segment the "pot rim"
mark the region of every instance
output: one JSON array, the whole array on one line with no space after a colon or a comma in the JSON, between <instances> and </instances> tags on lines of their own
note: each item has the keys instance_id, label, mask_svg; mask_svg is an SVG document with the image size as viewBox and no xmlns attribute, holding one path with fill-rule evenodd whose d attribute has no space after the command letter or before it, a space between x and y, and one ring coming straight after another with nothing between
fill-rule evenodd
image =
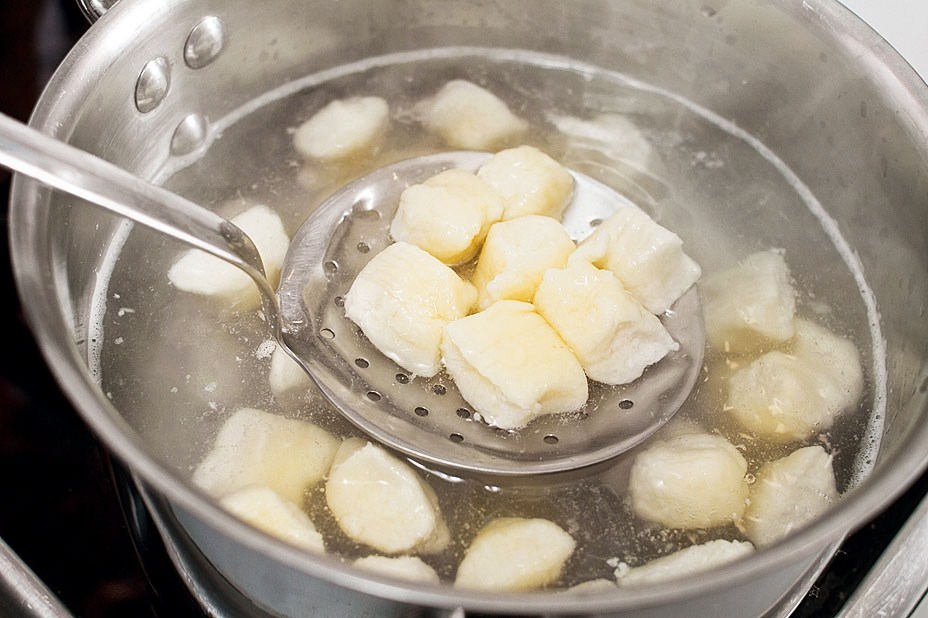
<instances>
[{"instance_id":1,"label":"pot rim","mask_svg":"<svg viewBox=\"0 0 928 618\"><path fill-rule=\"evenodd\" d=\"M638 609L702 596L757 578L770 570L785 566L862 526L905 490L928 465L928 422L914 427L890 456L830 511L791 536L735 562L666 584L649 585L584 596L546 592L490 594L438 585L407 584L375 573L361 573L332 557L311 555L254 529L223 510L216 502L189 482L164 459L147 451L141 437L125 422L94 381L73 341L72 324L59 309L58 291L51 292L40 282L56 275L29 252L42 237L42 200L45 190L36 182L15 174L11 191L10 237L13 271L26 317L53 374L86 423L130 470L172 503L208 523L222 534L303 573L356 591L406 603L437 607L466 607L477 611L563 613ZM182 0L153 3L122 1L95 24L70 52L48 84L33 113L30 125L66 141L75 118L61 118L60 109L71 110L91 92L96 79L139 33L144 24L151 23ZM887 42L836 0L786 0L783 10L811 20L837 47L852 51L872 71L871 77L889 87L905 117L928 147L928 86ZM72 73L90 76L77 84L69 80ZM920 445L923 451L919 458L911 455Z\"/></svg>"}]
</instances>

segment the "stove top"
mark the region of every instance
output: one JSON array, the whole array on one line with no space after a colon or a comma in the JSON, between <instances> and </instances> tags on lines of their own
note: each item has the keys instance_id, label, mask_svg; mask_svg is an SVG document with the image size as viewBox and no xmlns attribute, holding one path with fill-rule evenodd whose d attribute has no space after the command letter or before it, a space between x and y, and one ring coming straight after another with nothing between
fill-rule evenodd
<instances>
[{"instance_id":1,"label":"stove top","mask_svg":"<svg viewBox=\"0 0 928 618\"><path fill-rule=\"evenodd\" d=\"M1 306L3 323L7 325L6 352L0 359L0 470L0 536L73 615L85 617L147 617L204 615L174 568L133 483L119 464L112 461L61 393L31 338L16 297L9 261L5 257L0 274L0 283L5 299ZM0 111L25 121L47 77L87 26L72 0L3 0L0 9ZM847 540L792 615L802 617L835 616L928 491L928 473L883 513ZM928 76L928 3L923 0L845 0L849 5L892 41L901 29L923 33L898 44L911 63ZM11 175L0 169L0 206L4 215L0 241L9 255L6 215ZM0 611L16 612L0 600Z\"/></svg>"}]
</instances>

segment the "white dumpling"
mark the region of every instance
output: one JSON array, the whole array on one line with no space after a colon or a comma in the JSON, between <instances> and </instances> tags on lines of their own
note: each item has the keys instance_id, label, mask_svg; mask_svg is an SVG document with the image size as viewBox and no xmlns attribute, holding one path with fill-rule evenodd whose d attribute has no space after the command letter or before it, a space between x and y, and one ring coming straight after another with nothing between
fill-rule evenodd
<instances>
[{"instance_id":1,"label":"white dumpling","mask_svg":"<svg viewBox=\"0 0 928 618\"><path fill-rule=\"evenodd\" d=\"M476 292L472 285L462 280L454 271L434 257L416 246L401 241L387 247L368 262L357 276L344 298L344 306L347 317L357 324L375 347L382 353L413 374L429 377L434 376L441 368L441 344L443 328L446 324L466 315L476 300Z\"/></svg>"},{"instance_id":2,"label":"white dumpling","mask_svg":"<svg viewBox=\"0 0 928 618\"><path fill-rule=\"evenodd\" d=\"M427 553L441 551L450 541L449 532L443 520L436 495L410 466L380 447L358 439L350 439L345 441L337 454L325 486L326 502L342 531L351 539L388 554L416 552Z\"/></svg>"},{"instance_id":3,"label":"white dumpling","mask_svg":"<svg viewBox=\"0 0 928 618\"><path fill-rule=\"evenodd\" d=\"M258 288L250 277L238 268L216 257L198 249L185 250L168 271L169 280L175 288L186 292L219 298L228 305L246 309L257 307L260 301ZM241 229L254 243L262 260L266 276L272 286L276 286L289 244L289 238L278 215L267 206L257 205L231 218L231 222Z\"/></svg>"},{"instance_id":4,"label":"white dumpling","mask_svg":"<svg viewBox=\"0 0 928 618\"><path fill-rule=\"evenodd\" d=\"M512 139L527 129L527 123L512 113L507 105L493 93L471 82L464 80L452 80L443 86L435 96L423 105L423 121L428 130L438 135L450 146L470 150L488 150Z\"/></svg>"},{"instance_id":5,"label":"white dumpling","mask_svg":"<svg viewBox=\"0 0 928 618\"><path fill-rule=\"evenodd\" d=\"M547 322L535 312L531 304L518 301L499 301L483 311L448 324L442 343L442 355L445 366L465 400L491 425L506 429L522 428L538 416L577 410L585 404L588 396L588 382L579 361Z\"/></svg>"},{"instance_id":6,"label":"white dumpling","mask_svg":"<svg viewBox=\"0 0 928 618\"><path fill-rule=\"evenodd\" d=\"M682 241L678 235L661 226L643 212L635 208L619 208L614 214L597 226L593 233L581 242L570 259L572 263L577 260L591 263L595 266L611 271L619 278L626 290L651 312L658 315L663 313L699 279L701 272L700 266L682 251Z\"/></svg>"},{"instance_id":7,"label":"white dumpling","mask_svg":"<svg viewBox=\"0 0 928 618\"><path fill-rule=\"evenodd\" d=\"M386 131L389 121L389 106L383 98L372 96L365 96L332 101L296 129L293 139L294 147L305 158L328 162L338 161L353 158L376 151Z\"/></svg>"},{"instance_id":8,"label":"white dumpling","mask_svg":"<svg viewBox=\"0 0 928 618\"><path fill-rule=\"evenodd\" d=\"M390 227L390 234L394 240L408 242L426 251L446 264L453 265L462 263L474 257L480 249L491 225L499 221L503 212L503 199L495 190L473 173L452 169L441 173L420 184L409 186L401 195L398 208Z\"/></svg>"},{"instance_id":9,"label":"white dumpling","mask_svg":"<svg viewBox=\"0 0 928 618\"><path fill-rule=\"evenodd\" d=\"M372 555L360 558L354 561L353 565L359 568L376 572L385 575L401 579L434 584L438 584L440 580L438 575L434 569L417 557L409 556L388 557Z\"/></svg>"},{"instance_id":10,"label":"white dumpling","mask_svg":"<svg viewBox=\"0 0 928 618\"><path fill-rule=\"evenodd\" d=\"M751 255L734 268L704 277L699 286L705 321L707 342L720 351L741 354L754 351L766 345L783 343L794 335L795 291L791 284L789 270L781 251L763 251Z\"/></svg>"},{"instance_id":11,"label":"white dumpling","mask_svg":"<svg viewBox=\"0 0 928 618\"><path fill-rule=\"evenodd\" d=\"M599 162L603 174L609 174L608 184L624 195L641 190L639 182L652 178L656 180L665 176L660 158L654 147L641 129L627 116L614 113L603 113L587 119L548 113L548 119L565 139L565 160Z\"/></svg>"},{"instance_id":12,"label":"white dumpling","mask_svg":"<svg viewBox=\"0 0 928 618\"><path fill-rule=\"evenodd\" d=\"M653 560L641 566L630 568L622 562L616 570L617 583L620 587L628 586L659 583L681 578L690 575L695 575L751 554L755 550L750 542L719 540L714 540L703 544L688 547L671 554Z\"/></svg>"},{"instance_id":13,"label":"white dumpling","mask_svg":"<svg viewBox=\"0 0 928 618\"><path fill-rule=\"evenodd\" d=\"M761 468L751 489L749 504L744 515L744 527L747 537L758 545L767 545L782 538L827 510L838 498L831 456L820 446L809 446L795 451L786 457L767 464Z\"/></svg>"},{"instance_id":14,"label":"white dumpling","mask_svg":"<svg viewBox=\"0 0 928 618\"><path fill-rule=\"evenodd\" d=\"M502 196L504 205L503 219L507 220L527 215L539 215L551 217L559 220L570 200L573 190L574 181L570 173L559 163L543 152L531 146L521 146L498 152L478 170L477 175Z\"/></svg>"},{"instance_id":15,"label":"white dumpling","mask_svg":"<svg viewBox=\"0 0 928 618\"><path fill-rule=\"evenodd\" d=\"M600 382L614 385L630 383L642 375L645 369L679 347L658 318L649 312L623 288L622 284L611 272L599 269L587 263L578 262L563 269L551 269L546 272L535 294L534 303L536 310L555 330L575 354L589 377Z\"/></svg>"},{"instance_id":16,"label":"white dumpling","mask_svg":"<svg viewBox=\"0 0 928 618\"><path fill-rule=\"evenodd\" d=\"M605 593L616 590L616 582L603 578L599 578L579 583L565 590L567 594L590 595Z\"/></svg>"},{"instance_id":17,"label":"white dumpling","mask_svg":"<svg viewBox=\"0 0 928 618\"><path fill-rule=\"evenodd\" d=\"M558 221L549 217L529 215L494 224L490 229L478 258L477 265L471 280L478 293L478 306L482 311L498 300L516 300L530 302L547 269L564 267L575 246L568 233Z\"/></svg>"},{"instance_id":18,"label":"white dumpling","mask_svg":"<svg viewBox=\"0 0 928 618\"><path fill-rule=\"evenodd\" d=\"M508 517L494 520L481 529L468 548L457 572L455 586L492 591L526 591L544 587L556 582L575 547L575 540L556 524L544 519L529 519Z\"/></svg>"},{"instance_id":19,"label":"white dumpling","mask_svg":"<svg viewBox=\"0 0 928 618\"><path fill-rule=\"evenodd\" d=\"M745 476L748 464L737 448L721 436L701 433L677 435L666 440L655 442L636 456L631 471L629 486L629 494L633 510L642 519L671 528L691 529L718 526L738 520L744 512L749 489Z\"/></svg>"},{"instance_id":20,"label":"white dumpling","mask_svg":"<svg viewBox=\"0 0 928 618\"><path fill-rule=\"evenodd\" d=\"M275 396L279 397L296 392L303 392L312 388L312 382L305 370L280 346L275 346L271 359L271 364L269 372L269 384L272 392Z\"/></svg>"},{"instance_id":21,"label":"white dumpling","mask_svg":"<svg viewBox=\"0 0 928 618\"><path fill-rule=\"evenodd\" d=\"M819 392L833 410L844 411L858 404L862 394L864 381L859 351L852 341L837 335L825 328L808 320L797 320L795 326L796 332L792 347L795 355L808 361L810 365L822 369L817 371Z\"/></svg>"},{"instance_id":22,"label":"white dumpling","mask_svg":"<svg viewBox=\"0 0 928 618\"><path fill-rule=\"evenodd\" d=\"M327 473L341 441L323 429L305 421L287 418L260 410L246 408L237 411L225 421L218 433L212 448L193 473L193 482L213 496L220 497L251 485L267 485L285 499L299 505L303 503L304 492Z\"/></svg>"},{"instance_id":23,"label":"white dumpling","mask_svg":"<svg viewBox=\"0 0 928 618\"><path fill-rule=\"evenodd\" d=\"M227 510L253 526L296 546L316 552L325 552L323 538L307 515L295 504L283 498L269 487L254 485L236 491L225 496L220 500L220 504Z\"/></svg>"},{"instance_id":24,"label":"white dumpling","mask_svg":"<svg viewBox=\"0 0 928 618\"><path fill-rule=\"evenodd\" d=\"M794 338L791 342L792 354L777 350L769 352L734 373L729 380L725 409L747 430L762 438L779 442L787 442L803 440L830 428L838 415L857 404L863 390L863 376L858 351L852 343L813 323L803 320L796 320Z\"/></svg>"}]
</instances>

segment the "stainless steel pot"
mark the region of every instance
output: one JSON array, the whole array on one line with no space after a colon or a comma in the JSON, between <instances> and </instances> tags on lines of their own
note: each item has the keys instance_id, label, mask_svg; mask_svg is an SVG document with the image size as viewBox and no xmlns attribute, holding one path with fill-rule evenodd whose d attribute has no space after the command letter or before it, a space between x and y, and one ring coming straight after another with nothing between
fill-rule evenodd
<instances>
[{"instance_id":1,"label":"stainless steel pot","mask_svg":"<svg viewBox=\"0 0 928 618\"><path fill-rule=\"evenodd\" d=\"M928 464L928 161L928 88L890 47L837 3L827 0L712 0L700 2L451 2L408 0L386 3L285 1L258 4L237 0L164 1L122 0L89 31L54 75L33 116L32 125L149 178L171 160L197 152L212 123L272 88L336 65L393 52L435 47L468 46L537 50L615 70L695 102L743 129L779 156L821 202L859 258L876 299L886 350L886 411L882 441L871 474L814 524L743 562L666 585L582 597L545 593L490 595L443 587L411 585L357 572L334 559L309 556L241 524L190 485L182 437L191 420L166 414L153 421L113 406L88 368L88 341L94 337L91 304L106 270L103 260L121 225L117 220L17 177L11 201L12 250L16 277L29 318L52 369L89 424L179 524L179 528L227 581L253 601L255 612L311 616L367 616L484 613L549 615L699 616L784 614L847 532L863 524L903 489Z\"/></svg>"}]
</instances>

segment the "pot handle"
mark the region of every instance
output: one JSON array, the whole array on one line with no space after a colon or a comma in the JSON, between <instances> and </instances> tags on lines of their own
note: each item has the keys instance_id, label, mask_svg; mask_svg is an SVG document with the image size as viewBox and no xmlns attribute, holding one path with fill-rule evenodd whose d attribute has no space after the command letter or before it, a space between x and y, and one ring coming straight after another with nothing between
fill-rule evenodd
<instances>
[{"instance_id":1,"label":"pot handle","mask_svg":"<svg viewBox=\"0 0 928 618\"><path fill-rule=\"evenodd\" d=\"M99 19L102 15L115 5L118 0L77 0L77 3L82 12L89 22L93 23Z\"/></svg>"}]
</instances>

